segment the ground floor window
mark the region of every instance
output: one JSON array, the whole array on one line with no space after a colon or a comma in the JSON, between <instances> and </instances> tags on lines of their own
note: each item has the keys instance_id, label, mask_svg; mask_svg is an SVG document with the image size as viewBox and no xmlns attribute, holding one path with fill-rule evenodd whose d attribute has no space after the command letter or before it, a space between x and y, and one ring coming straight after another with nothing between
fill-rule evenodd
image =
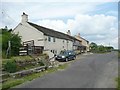
<instances>
[{"instance_id":1,"label":"ground floor window","mask_svg":"<svg viewBox=\"0 0 120 90\"><path fill-rule=\"evenodd\" d=\"M50 50L53 54L57 54L57 50Z\"/></svg>"}]
</instances>

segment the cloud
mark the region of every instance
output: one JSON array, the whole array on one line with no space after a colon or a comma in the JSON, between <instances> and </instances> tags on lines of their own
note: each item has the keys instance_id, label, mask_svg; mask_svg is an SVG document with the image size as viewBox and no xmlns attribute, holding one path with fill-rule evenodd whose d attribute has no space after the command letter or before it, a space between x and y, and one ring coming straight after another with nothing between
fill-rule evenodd
<instances>
[{"instance_id":1,"label":"cloud","mask_svg":"<svg viewBox=\"0 0 120 90\"><path fill-rule=\"evenodd\" d=\"M86 2L84 3L77 3L73 2L63 3L64 2L58 3L50 2L46 3L42 2L24 2L26 3L22 2L3 2L2 5L3 12L5 13L4 16L4 18L2 17L3 15L0 15L6 22L3 22L3 25L7 24L6 25L9 27L11 28L11 27L12 26L13 29L14 26L14 22L20 23L18 22L22 19L20 17L22 13L22 12L26 12L29 16L30 17L29 20L32 21L43 19L48 19L49 17L49 19L68 18L72 18L76 15L80 13L80 14L84 14L94 10L97 4L98 5L102 3L95 3L97 2L91 3ZM8 18L7 21L5 18ZM12 25L10 25L11 24L13 24L13 26ZM7 23L11 23L9 24Z\"/></svg>"},{"instance_id":2,"label":"cloud","mask_svg":"<svg viewBox=\"0 0 120 90\"><path fill-rule=\"evenodd\" d=\"M0 23L0 27L6 26L6 25L10 28L14 28L20 21L22 12L26 12L29 16L29 21L32 22L36 23L43 26L54 29L61 32L66 33L68 29L71 30L72 35L74 35L78 33L81 33L81 36L90 41L90 42L94 42L98 44L102 44L107 45L110 43L116 47L117 49L117 38L116 40L118 33L117 26L117 22L116 11L111 11L111 7L110 9L106 9L105 7L100 7L98 6L111 5L110 3L104 4L107 2L103 2L99 0L91 3L87 1L85 2L78 2L76 3L77 0L76 0L73 2L68 2L64 0L66 2L61 2L57 3L53 2L36 2L35 0L32 2L28 2L24 0L21 1L23 2L10 2L2 3L2 6L6 14L5 13L4 18L1 14L0 17L2 17L4 19L2 23ZM104 11L104 9L108 12L101 12L104 14L97 14L98 10L102 10ZM105 0L104 1L110 2L113 0ZM44 0L42 1L46 1L48 0ZM91 0L93 1L95 0Z\"/></svg>"},{"instance_id":3,"label":"cloud","mask_svg":"<svg viewBox=\"0 0 120 90\"><path fill-rule=\"evenodd\" d=\"M118 16L118 11L109 11L105 14L116 16Z\"/></svg>"},{"instance_id":4,"label":"cloud","mask_svg":"<svg viewBox=\"0 0 120 90\"><path fill-rule=\"evenodd\" d=\"M2 0L2 2L88 2L88 0L41 0L43 1L39 0ZM118 2L120 0L89 0L89 2Z\"/></svg>"},{"instance_id":5,"label":"cloud","mask_svg":"<svg viewBox=\"0 0 120 90\"><path fill-rule=\"evenodd\" d=\"M76 3L74 2L70 3L72 2L68 3L39 3L38 5L34 6L34 5L29 8L26 9L28 12L30 16L32 13L31 19L35 19L33 18L36 17L36 19L41 19L52 18L56 18L63 17L61 18L68 17L72 17L79 13L81 14L85 14L86 13L94 10L96 6L97 5L102 3ZM38 7L39 9L39 13L33 13L33 11L36 12L38 12ZM39 5L40 4L41 4L41 6Z\"/></svg>"},{"instance_id":6,"label":"cloud","mask_svg":"<svg viewBox=\"0 0 120 90\"><path fill-rule=\"evenodd\" d=\"M113 16L108 16L107 14L107 16L100 14L102 15L94 15L90 16L90 15L83 14L79 15L81 14L74 16L74 19L68 19L66 23L64 21L60 20L56 20L52 19L53 20L48 19L44 20L45 19L41 20L40 20L35 23L38 23L40 25L60 31L66 33L68 29L71 30L72 34L72 35L76 35L77 33L81 33L81 36L87 39L92 42L94 42L100 44L108 45L110 42L112 46L113 44L117 49L117 43L118 43L116 38L118 37L118 33L117 26L115 26L117 22L117 18Z\"/></svg>"},{"instance_id":7,"label":"cloud","mask_svg":"<svg viewBox=\"0 0 120 90\"><path fill-rule=\"evenodd\" d=\"M45 27L53 29L58 31L65 32L66 29L67 31L67 25L61 20L55 20L43 19L44 20L40 20L35 23L38 23L40 25L45 26Z\"/></svg>"},{"instance_id":8,"label":"cloud","mask_svg":"<svg viewBox=\"0 0 120 90\"><path fill-rule=\"evenodd\" d=\"M86 15L77 15L75 18L74 25L74 29L77 29L75 30L82 32L80 33L84 35L95 34L107 34L110 30L112 28L116 25L114 24L117 23L117 18L113 16L106 16L102 14L100 15L92 15L94 16Z\"/></svg>"}]
</instances>

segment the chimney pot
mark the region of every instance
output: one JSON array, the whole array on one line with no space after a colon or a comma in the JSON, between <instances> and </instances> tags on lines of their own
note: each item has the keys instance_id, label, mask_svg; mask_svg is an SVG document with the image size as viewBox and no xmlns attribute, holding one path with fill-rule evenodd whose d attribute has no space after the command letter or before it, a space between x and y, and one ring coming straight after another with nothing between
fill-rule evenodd
<instances>
[{"instance_id":1,"label":"chimney pot","mask_svg":"<svg viewBox=\"0 0 120 90\"><path fill-rule=\"evenodd\" d=\"M79 38L80 37L80 33L78 33Z\"/></svg>"},{"instance_id":2,"label":"chimney pot","mask_svg":"<svg viewBox=\"0 0 120 90\"><path fill-rule=\"evenodd\" d=\"M23 15L25 15L25 12L23 12Z\"/></svg>"},{"instance_id":3,"label":"chimney pot","mask_svg":"<svg viewBox=\"0 0 120 90\"><path fill-rule=\"evenodd\" d=\"M71 35L71 33L69 29L67 33L69 35Z\"/></svg>"}]
</instances>

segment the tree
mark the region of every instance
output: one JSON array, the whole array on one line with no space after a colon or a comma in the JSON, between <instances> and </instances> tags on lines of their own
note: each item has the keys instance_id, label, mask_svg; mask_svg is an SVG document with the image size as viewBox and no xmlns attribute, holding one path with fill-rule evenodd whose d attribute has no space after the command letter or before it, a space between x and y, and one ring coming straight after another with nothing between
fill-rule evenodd
<instances>
[{"instance_id":1,"label":"tree","mask_svg":"<svg viewBox=\"0 0 120 90\"><path fill-rule=\"evenodd\" d=\"M101 53L113 51L111 50L115 49L111 46L98 45L97 44L92 42L90 45L90 48L91 52Z\"/></svg>"},{"instance_id":2,"label":"tree","mask_svg":"<svg viewBox=\"0 0 120 90\"><path fill-rule=\"evenodd\" d=\"M98 48L98 52L106 52L106 48L102 45L99 45Z\"/></svg>"},{"instance_id":3,"label":"tree","mask_svg":"<svg viewBox=\"0 0 120 90\"><path fill-rule=\"evenodd\" d=\"M113 50L114 48L111 46L106 46L105 49L106 47L106 51L108 51L108 52Z\"/></svg>"},{"instance_id":4,"label":"tree","mask_svg":"<svg viewBox=\"0 0 120 90\"><path fill-rule=\"evenodd\" d=\"M15 56L19 54L19 49L21 45L21 37L19 35L12 32L12 29L9 29L5 28L0 30L2 30L2 53L3 51L2 55L3 53L3 58L5 58L5 56L7 53L8 51L8 55L13 56ZM8 41L11 47L9 49L8 46L9 48Z\"/></svg>"},{"instance_id":5,"label":"tree","mask_svg":"<svg viewBox=\"0 0 120 90\"><path fill-rule=\"evenodd\" d=\"M96 52L97 51L97 47L98 47L96 43L92 42L90 45L90 49L92 52Z\"/></svg>"}]
</instances>

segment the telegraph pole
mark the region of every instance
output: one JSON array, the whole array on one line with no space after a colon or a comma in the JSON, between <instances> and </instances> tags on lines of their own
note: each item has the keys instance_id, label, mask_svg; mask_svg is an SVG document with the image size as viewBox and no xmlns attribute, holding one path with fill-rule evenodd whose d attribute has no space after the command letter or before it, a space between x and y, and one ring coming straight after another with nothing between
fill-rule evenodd
<instances>
[{"instance_id":1,"label":"telegraph pole","mask_svg":"<svg viewBox=\"0 0 120 90\"><path fill-rule=\"evenodd\" d=\"M11 41L8 41L8 47L6 55L7 58L9 54L11 57Z\"/></svg>"}]
</instances>

